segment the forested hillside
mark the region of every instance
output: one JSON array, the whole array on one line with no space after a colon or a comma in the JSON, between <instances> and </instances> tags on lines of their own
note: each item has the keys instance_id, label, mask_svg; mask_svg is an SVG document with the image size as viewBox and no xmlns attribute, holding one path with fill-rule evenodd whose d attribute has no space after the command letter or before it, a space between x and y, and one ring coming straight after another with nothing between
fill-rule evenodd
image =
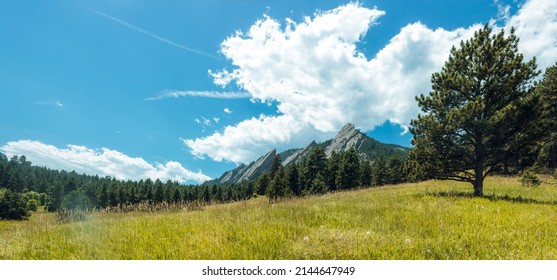
<instances>
[{"instance_id":1,"label":"forested hillside","mask_svg":"<svg viewBox=\"0 0 557 280\"><path fill-rule=\"evenodd\" d=\"M245 188L247 186L222 186L218 188L206 186L183 185L177 182L154 180L124 181L109 177L101 177L56 170L35 166L23 156L14 156L8 160L5 155L0 153L0 186L3 190L0 194L0 210L4 209L0 214L0 218L18 219L27 217L29 213L21 213L21 206L30 210L37 208L32 204L43 205L49 211L55 211L59 209L86 209L129 206L144 203L149 204L172 203L196 203L223 202L250 198L253 192ZM19 208L17 215L12 213Z\"/></svg>"}]
</instances>

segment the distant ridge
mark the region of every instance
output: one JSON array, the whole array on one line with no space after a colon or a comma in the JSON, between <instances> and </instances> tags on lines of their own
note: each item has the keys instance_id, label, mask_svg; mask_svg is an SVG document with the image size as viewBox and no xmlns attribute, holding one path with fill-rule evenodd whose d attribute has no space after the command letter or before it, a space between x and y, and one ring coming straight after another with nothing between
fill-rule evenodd
<instances>
[{"instance_id":1,"label":"distant ridge","mask_svg":"<svg viewBox=\"0 0 557 280\"><path fill-rule=\"evenodd\" d=\"M327 158L334 152L338 153L348 151L351 147L357 151L361 159L365 160L372 161L381 156L386 158L394 154L397 154L405 159L409 152L409 148L403 147L398 145L382 143L362 133L355 128L353 124L349 123L344 126L337 134L334 138L321 143L317 143L313 141L303 148L287 150L279 154L282 160L282 165L287 166L293 163L301 163L306 159L310 151L315 147L321 146L325 151ZM260 175L268 170L271 165L273 159L277 153L275 148L269 152L247 165L243 164L232 170L223 173L219 178L205 182L204 184L213 185L232 184L257 179Z\"/></svg>"}]
</instances>

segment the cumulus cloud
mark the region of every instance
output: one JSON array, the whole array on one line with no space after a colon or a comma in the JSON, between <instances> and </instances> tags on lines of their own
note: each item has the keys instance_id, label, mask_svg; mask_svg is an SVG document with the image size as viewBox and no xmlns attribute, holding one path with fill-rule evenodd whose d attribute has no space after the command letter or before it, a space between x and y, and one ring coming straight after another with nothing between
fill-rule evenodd
<instances>
[{"instance_id":1,"label":"cumulus cloud","mask_svg":"<svg viewBox=\"0 0 557 280\"><path fill-rule=\"evenodd\" d=\"M158 163L153 165L139 157L131 157L117 151L106 148L96 149L91 149L83 146L71 145L61 149L54 146L31 140L21 140L19 141L9 142L0 148L5 153L10 157L14 155L25 155L34 165L69 171L74 170L79 173L83 173L92 175L109 176L124 180L136 180L149 178L153 179L169 180L183 182L194 181L200 183L211 178L199 171L193 172L186 169L179 163L174 161L170 161L164 164Z\"/></svg>"},{"instance_id":2,"label":"cumulus cloud","mask_svg":"<svg viewBox=\"0 0 557 280\"><path fill-rule=\"evenodd\" d=\"M505 22L509 20L510 16L510 5L505 5L498 0L494 0L494 4L497 8L497 16L496 20Z\"/></svg>"},{"instance_id":3,"label":"cumulus cloud","mask_svg":"<svg viewBox=\"0 0 557 280\"><path fill-rule=\"evenodd\" d=\"M510 27L515 27L516 31L516 35L520 38L519 45L520 51L524 54L526 59L530 59L535 56L536 57L539 68L543 70L549 66L553 65L557 58L557 1L532 0L524 3L516 14L510 18L506 25L506 29L510 29Z\"/></svg>"},{"instance_id":4,"label":"cumulus cloud","mask_svg":"<svg viewBox=\"0 0 557 280\"><path fill-rule=\"evenodd\" d=\"M228 108L224 108L224 113L229 114L233 113L231 112L233 111Z\"/></svg>"},{"instance_id":5,"label":"cumulus cloud","mask_svg":"<svg viewBox=\"0 0 557 280\"><path fill-rule=\"evenodd\" d=\"M275 147L294 146L309 135L319 138L336 131L349 122L366 131L389 121L405 127L420 112L414 98L417 94L430 92L431 73L439 71L448 57L451 47L463 40L469 39L483 24L477 24L452 30L438 29L432 30L420 22L408 24L382 49L372 58L368 58L357 49L356 45L385 12L363 7L359 4L351 3L329 11L316 13L313 18L307 17L299 24L288 18L283 24L267 16L257 21L245 32L238 31L221 43L221 51L231 62L235 68L231 70L209 71L216 85L223 86L233 85L249 93L253 100L264 103L276 102L279 115L252 118L203 138L183 140L195 156L206 155L217 161L226 160L237 162L247 162ZM515 24L518 35L533 32L521 39L521 50L528 54L550 58L555 50L555 40L557 33L552 26L557 20L555 13L557 4L550 1L533 0L524 4L518 13L507 20L508 26ZM542 44L550 49L539 48L536 40L548 40ZM541 29L541 35L531 29ZM535 9L543 2L541 11Z\"/></svg>"}]
</instances>

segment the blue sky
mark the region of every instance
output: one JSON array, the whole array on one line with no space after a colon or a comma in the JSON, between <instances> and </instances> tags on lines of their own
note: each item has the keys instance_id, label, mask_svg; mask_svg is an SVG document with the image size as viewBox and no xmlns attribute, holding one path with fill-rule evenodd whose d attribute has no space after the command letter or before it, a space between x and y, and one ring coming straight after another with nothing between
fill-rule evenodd
<instances>
[{"instance_id":1,"label":"blue sky","mask_svg":"<svg viewBox=\"0 0 557 280\"><path fill-rule=\"evenodd\" d=\"M186 1L6 1L0 4L0 94L0 151L10 156L24 154L35 164L53 168L74 169L78 172L114 176L122 179L159 178L194 183L218 176L242 162L247 162L275 147L280 150L303 146L313 140L321 141L330 138L347 122L352 122L363 131L381 141L409 146L412 136L403 129L418 112L412 96L428 92L431 73L440 70L451 46L470 37L479 26L489 22L495 29L515 26L521 39L521 49L527 58L537 56L540 70L554 63L557 55L557 5L551 1L532 0L418 1L369 0L357 3L346 1L228 1L224 0Z\"/></svg>"}]
</instances>

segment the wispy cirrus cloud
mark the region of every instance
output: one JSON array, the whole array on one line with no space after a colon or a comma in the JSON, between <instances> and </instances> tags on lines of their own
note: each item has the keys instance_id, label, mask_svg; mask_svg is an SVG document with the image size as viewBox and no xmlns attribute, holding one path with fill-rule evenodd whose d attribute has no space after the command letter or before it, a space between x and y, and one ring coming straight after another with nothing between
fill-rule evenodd
<instances>
[{"instance_id":1,"label":"wispy cirrus cloud","mask_svg":"<svg viewBox=\"0 0 557 280\"><path fill-rule=\"evenodd\" d=\"M195 54L201 55L215 59L220 59L215 56L202 51L191 48L175 42L171 40L149 31L143 29L128 22L105 13L100 11L98 11L88 7L81 7L84 9L92 13L100 16L110 20L126 27L134 31L141 33L150 37L157 40L170 45L177 48L182 49Z\"/></svg>"},{"instance_id":2,"label":"wispy cirrus cloud","mask_svg":"<svg viewBox=\"0 0 557 280\"><path fill-rule=\"evenodd\" d=\"M158 96L146 98L145 101L153 101L165 99L169 98L188 97L201 97L223 99L234 99L251 98L250 94L246 92L227 92L205 91L187 91L171 90L167 90L158 95Z\"/></svg>"},{"instance_id":3,"label":"wispy cirrus cloud","mask_svg":"<svg viewBox=\"0 0 557 280\"><path fill-rule=\"evenodd\" d=\"M49 106L55 106L61 108L65 107L64 106L64 104L60 101L37 101L34 103L38 105Z\"/></svg>"}]
</instances>

